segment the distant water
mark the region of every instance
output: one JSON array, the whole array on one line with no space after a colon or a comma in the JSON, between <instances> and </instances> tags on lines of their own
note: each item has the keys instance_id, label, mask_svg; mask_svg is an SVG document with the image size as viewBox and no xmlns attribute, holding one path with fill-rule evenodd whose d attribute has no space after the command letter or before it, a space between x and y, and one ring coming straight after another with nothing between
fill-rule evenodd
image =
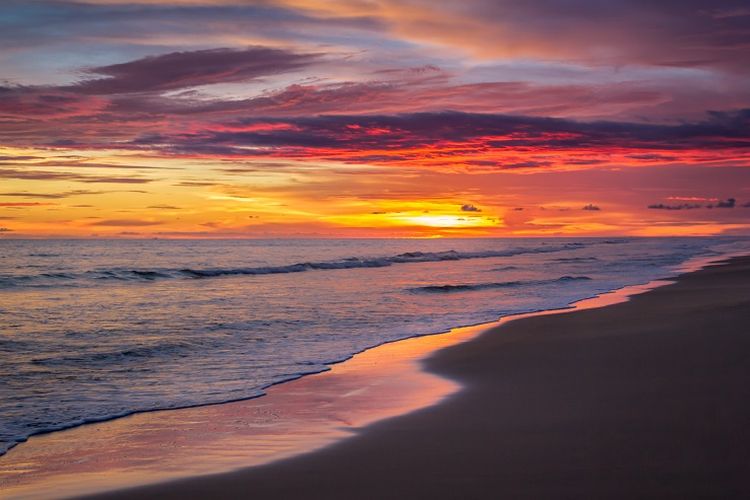
<instances>
[{"instance_id":1,"label":"distant water","mask_svg":"<svg viewBox=\"0 0 750 500\"><path fill-rule=\"evenodd\" d=\"M452 327L491 321L508 314L561 307L598 293L671 275L677 266L696 256L706 256L750 246L746 238L616 239L344 240L182 241L153 240L105 241L0 241L0 454L29 435L142 411L215 403L261 395L268 385L327 369L327 365L384 342L444 331Z\"/></svg>"}]
</instances>

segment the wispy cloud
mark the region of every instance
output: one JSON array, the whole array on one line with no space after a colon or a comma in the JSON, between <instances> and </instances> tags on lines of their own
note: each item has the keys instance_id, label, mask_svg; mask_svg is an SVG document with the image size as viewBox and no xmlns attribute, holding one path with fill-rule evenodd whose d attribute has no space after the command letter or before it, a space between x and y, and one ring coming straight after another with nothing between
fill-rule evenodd
<instances>
[{"instance_id":1,"label":"wispy cloud","mask_svg":"<svg viewBox=\"0 0 750 500\"><path fill-rule=\"evenodd\" d=\"M0 168L0 178L13 179L36 180L51 181L55 180L66 181L74 181L86 183L102 183L125 184L145 184L153 181L153 179L138 177L85 175L69 172L64 172L29 169L31 170L19 169Z\"/></svg>"},{"instance_id":2,"label":"wispy cloud","mask_svg":"<svg viewBox=\"0 0 750 500\"><path fill-rule=\"evenodd\" d=\"M138 227L153 226L162 224L162 222L156 221L149 221L133 219L108 219L91 223L90 226L124 227Z\"/></svg>"},{"instance_id":3,"label":"wispy cloud","mask_svg":"<svg viewBox=\"0 0 750 500\"><path fill-rule=\"evenodd\" d=\"M175 52L156 56L152 56L124 63L89 68L86 73L103 77L84 80L70 87L69 91L86 94L120 94L150 92L161 92L219 83L229 83L246 81L269 75L291 71L313 63L320 56L313 54L300 54L278 48L258 47L250 47L242 50L227 48L193 51Z\"/></svg>"},{"instance_id":4,"label":"wispy cloud","mask_svg":"<svg viewBox=\"0 0 750 500\"><path fill-rule=\"evenodd\" d=\"M45 205L53 205L53 203L31 202L0 202L0 207L31 207Z\"/></svg>"},{"instance_id":5,"label":"wispy cloud","mask_svg":"<svg viewBox=\"0 0 750 500\"><path fill-rule=\"evenodd\" d=\"M75 190L70 191L55 193L44 193L22 192L0 192L0 197L11 197L30 198L53 199L60 199L74 196L103 194L103 191Z\"/></svg>"}]
</instances>

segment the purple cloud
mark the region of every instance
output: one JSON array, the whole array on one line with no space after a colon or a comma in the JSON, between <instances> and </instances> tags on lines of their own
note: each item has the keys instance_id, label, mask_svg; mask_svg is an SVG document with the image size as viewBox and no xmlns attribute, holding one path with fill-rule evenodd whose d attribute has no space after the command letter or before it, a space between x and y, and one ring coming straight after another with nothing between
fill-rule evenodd
<instances>
[{"instance_id":1,"label":"purple cloud","mask_svg":"<svg viewBox=\"0 0 750 500\"><path fill-rule=\"evenodd\" d=\"M283 119L250 118L224 124L207 124L203 131L160 138L153 144L145 137L134 143L140 146L166 147L173 153L219 154L228 156L249 154L245 147L252 146L254 155L286 154L308 156L338 151L350 152L357 161L394 161L391 151L445 144L466 143L467 151L480 146L488 150L509 151L531 148L565 149L574 148L602 149L615 148L652 149L677 151L698 149L711 150L750 148L750 109L727 113L711 113L707 119L700 122L662 125L624 122L584 122L562 119L503 115L450 112L355 116L332 115ZM372 159L370 149L379 151L377 159Z\"/></svg>"},{"instance_id":2,"label":"purple cloud","mask_svg":"<svg viewBox=\"0 0 750 500\"><path fill-rule=\"evenodd\" d=\"M698 209L704 207L699 204L689 204L667 205L662 203L656 204L648 205L647 209L668 210L685 210Z\"/></svg>"},{"instance_id":3,"label":"purple cloud","mask_svg":"<svg viewBox=\"0 0 750 500\"><path fill-rule=\"evenodd\" d=\"M320 57L315 54L300 54L281 49L262 47L251 47L241 50L223 48L195 51L176 52L155 56L151 56L123 63L91 68L87 70L88 74L104 77L81 81L67 89L79 93L104 95L149 92L162 92L218 83L226 83L246 81L269 75L292 71L311 64Z\"/></svg>"}]
</instances>

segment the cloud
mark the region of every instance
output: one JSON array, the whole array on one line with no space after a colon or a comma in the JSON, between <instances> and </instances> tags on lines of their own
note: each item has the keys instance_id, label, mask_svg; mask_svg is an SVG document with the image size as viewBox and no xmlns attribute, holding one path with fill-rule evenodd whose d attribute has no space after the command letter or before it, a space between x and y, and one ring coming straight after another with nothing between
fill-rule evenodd
<instances>
[{"instance_id":1,"label":"cloud","mask_svg":"<svg viewBox=\"0 0 750 500\"><path fill-rule=\"evenodd\" d=\"M129 227L150 226L159 225L163 222L147 221L131 219L110 219L108 220L103 220L99 221L89 224L91 226L98 226L121 227Z\"/></svg>"},{"instance_id":2,"label":"cloud","mask_svg":"<svg viewBox=\"0 0 750 500\"><path fill-rule=\"evenodd\" d=\"M587 211L600 211L601 209L600 207L592 204L588 204L583 207L582 206L582 210Z\"/></svg>"},{"instance_id":3,"label":"cloud","mask_svg":"<svg viewBox=\"0 0 750 500\"><path fill-rule=\"evenodd\" d=\"M295 9L283 6L283 2L218 1L214 0L162 1L156 0L110 1L35 0L32 9L26 0L3 0L3 8L15 14L3 25L4 29L0 34L0 44L10 49L25 50L38 47L47 50L65 40L64 50L70 52L70 46L95 43L106 48L125 45L214 47L229 43L242 43L248 40L269 40L282 44L293 44L295 40L310 45L329 39L339 29L350 35L377 25L376 20L350 15L317 15L304 9Z\"/></svg>"},{"instance_id":4,"label":"cloud","mask_svg":"<svg viewBox=\"0 0 750 500\"><path fill-rule=\"evenodd\" d=\"M214 186L218 183L211 181L195 181L188 180L184 181L181 181L175 184L175 186L182 187L207 187Z\"/></svg>"},{"instance_id":5,"label":"cloud","mask_svg":"<svg viewBox=\"0 0 750 500\"><path fill-rule=\"evenodd\" d=\"M449 109L470 112L498 112L522 114L564 116L599 116L661 103L668 99L669 90L638 82L613 85L589 84L549 84L518 81L496 81L469 83L453 81L453 76L446 72L439 72L436 76L417 78L413 75L391 80L298 83L246 99L238 100L145 99L141 97L125 99L121 98L114 103L115 109L132 112L150 109L174 114L217 113L252 113L262 116L295 116L337 113L344 109L351 114L396 113L443 110Z\"/></svg>"},{"instance_id":6,"label":"cloud","mask_svg":"<svg viewBox=\"0 0 750 500\"><path fill-rule=\"evenodd\" d=\"M719 101L695 97L707 95L702 86L676 98L674 82L660 79L611 82L553 80L528 75L532 81L484 81L467 83L460 74L428 65L420 68L399 67L396 59L387 70L348 56L346 64L358 74L342 81L340 74L327 75L332 57L269 46L251 46L174 52L85 69L84 80L65 85L6 85L0 88L0 116L13 118L6 123L0 122L0 132L9 144L79 148L107 148L127 143L132 147L169 146L176 130L184 134L208 128L221 119L224 133L263 132L262 126L282 126L284 121L261 120L286 118L290 127L301 116L331 115L345 110L351 116L389 116L457 110L467 114L492 113L530 117L550 116L583 119L625 113L642 119L644 107L653 114L654 107L679 107L678 113L702 113L708 103L723 110L745 106L750 92L730 89L720 93ZM300 69L308 77L290 84L285 78L282 88L254 89L256 95L239 97L215 88L216 93L187 91L195 87L253 80ZM641 163L680 161L668 151L630 151L628 157ZM217 156L234 154L231 146L194 143L191 152ZM544 160L519 160L503 162L502 169L544 167ZM687 77L679 77L680 86ZM235 91L242 96L248 90Z\"/></svg>"},{"instance_id":7,"label":"cloud","mask_svg":"<svg viewBox=\"0 0 750 500\"><path fill-rule=\"evenodd\" d=\"M70 85L0 85L0 116L35 124L41 134L48 133L52 130L39 120L68 120L90 116L107 116L106 122L119 122L122 127L131 119L114 115L121 113L131 117L138 115L140 119L154 118L156 113L213 112L221 111L221 106L205 100L159 96L163 93L207 85L244 82L303 68L321 60L321 54L299 53L286 49L258 46L242 48L221 48L167 53L116 64L86 68L83 73L88 77ZM234 100L229 100L227 104L231 107Z\"/></svg>"},{"instance_id":8,"label":"cloud","mask_svg":"<svg viewBox=\"0 0 750 500\"><path fill-rule=\"evenodd\" d=\"M54 205L53 203L31 202L0 202L0 207L26 207L46 205Z\"/></svg>"},{"instance_id":9,"label":"cloud","mask_svg":"<svg viewBox=\"0 0 750 500\"><path fill-rule=\"evenodd\" d=\"M523 169L535 168L549 166L553 163L549 161L522 161L524 162L504 163L496 163L495 166L499 168L504 170Z\"/></svg>"},{"instance_id":10,"label":"cloud","mask_svg":"<svg viewBox=\"0 0 750 500\"><path fill-rule=\"evenodd\" d=\"M466 212L481 212L481 209L472 204L465 204L461 206L461 211Z\"/></svg>"},{"instance_id":11,"label":"cloud","mask_svg":"<svg viewBox=\"0 0 750 500\"><path fill-rule=\"evenodd\" d=\"M95 169L109 169L146 171L157 170L178 170L177 167L156 166L146 165L125 164L90 161L84 158L72 160L64 160L53 158L45 161L25 162L0 160L0 168L7 166L11 167L24 168L30 170L37 170L42 167L47 168L76 170Z\"/></svg>"},{"instance_id":12,"label":"cloud","mask_svg":"<svg viewBox=\"0 0 750 500\"><path fill-rule=\"evenodd\" d=\"M637 0L529 0L520 4L511 0L465 0L461 2L436 2L428 0L332 0L325 2L285 0L255 2L223 0L118 1L106 0L80 2L40 0L34 2L36 8L28 8L27 2L5 0L17 11L0 36L4 45L23 48L52 45L62 39L73 43L94 40L104 45L127 42L153 46L169 44L190 44L198 46L215 46L220 41L254 38L272 40L278 43L316 45L335 42L374 51L380 45L390 49L395 46L441 45L444 52L487 59L530 59L576 61L584 64L635 65L726 68L737 72L749 68L747 50L749 35L747 5L744 0L646 2Z\"/></svg>"},{"instance_id":13,"label":"cloud","mask_svg":"<svg viewBox=\"0 0 750 500\"><path fill-rule=\"evenodd\" d=\"M5 86L0 86L0 117L22 119L32 121L40 119L63 119L94 114L103 110L108 103L104 100L99 98L82 95L68 90L51 87ZM34 158L19 156L21 157L3 157L3 159L13 160L32 159Z\"/></svg>"},{"instance_id":14,"label":"cloud","mask_svg":"<svg viewBox=\"0 0 750 500\"><path fill-rule=\"evenodd\" d=\"M556 161L565 165L581 166L611 163L618 151L667 151L688 163L695 161L725 161L750 149L750 109L712 114L702 121L676 124L655 124L603 121L586 122L553 118L452 112L410 113L391 115L329 115L283 119L248 118L223 124L208 124L193 132L160 138L150 146L169 154L232 157L272 157L292 159L314 159L354 163L383 163L455 165L458 157L468 165L476 165L478 160L491 169L522 168L538 168L551 165L550 152L557 152ZM638 164L638 160L629 160L623 155L620 161ZM257 129L257 123L276 126ZM148 145L145 139L138 142L139 147Z\"/></svg>"},{"instance_id":15,"label":"cloud","mask_svg":"<svg viewBox=\"0 0 750 500\"><path fill-rule=\"evenodd\" d=\"M30 180L37 180L50 181L54 180L67 181L74 181L86 183L104 183L127 184L142 184L152 182L153 179L138 177L104 176L84 175L68 172L62 172L39 170L26 170L18 169L0 168L0 178L6 178Z\"/></svg>"},{"instance_id":16,"label":"cloud","mask_svg":"<svg viewBox=\"0 0 750 500\"><path fill-rule=\"evenodd\" d=\"M691 204L667 205L661 203L657 204L647 205L648 209L673 210L686 210L702 208L703 206L699 204Z\"/></svg>"},{"instance_id":17,"label":"cloud","mask_svg":"<svg viewBox=\"0 0 750 500\"><path fill-rule=\"evenodd\" d=\"M94 195L103 194L103 191L75 190L59 193L40 193L18 192L4 192L0 193L0 197L15 197L30 198L53 199L60 199L73 196L88 195Z\"/></svg>"},{"instance_id":18,"label":"cloud","mask_svg":"<svg viewBox=\"0 0 750 500\"><path fill-rule=\"evenodd\" d=\"M718 201L715 205L716 208L734 208L736 204L736 199L734 198L729 198L726 200L722 200Z\"/></svg>"},{"instance_id":19,"label":"cloud","mask_svg":"<svg viewBox=\"0 0 750 500\"><path fill-rule=\"evenodd\" d=\"M62 194L46 193L37 193L15 192L3 192L5 193L0 193L0 197L15 197L32 198L55 199L63 198L67 195Z\"/></svg>"},{"instance_id":20,"label":"cloud","mask_svg":"<svg viewBox=\"0 0 750 500\"><path fill-rule=\"evenodd\" d=\"M728 193L748 200L722 173L725 166L750 171L749 15L740 0L666 2L574 0L467 0L457 3L422 0L369 0L365 1L113 0L6 0L0 33L4 79L0 84L0 181L10 202L56 201L73 195L73 188L127 189L126 184L147 184L165 195L133 204L133 212L102 213L102 218L162 218L154 210L178 210L182 195L208 190L225 196L233 184L249 193L290 204L273 212L273 220L349 215L370 198L370 210L393 210L384 200L442 200L471 220L469 200L542 227L544 219L589 220L587 227L608 231L627 217L665 218L644 208L648 203L662 201L660 209L685 209L684 204L716 204L720 200L670 200L668 194ZM251 222L241 213L218 216L211 211L231 200L203 199L208 220ZM738 221L744 216L738 209L681 214ZM534 207L576 199L567 212L541 211ZM105 211L111 203L72 198L60 206L86 201ZM583 203L605 202L604 212L581 211ZM80 158L98 156L100 163L59 156L66 151ZM559 176L581 170L580 183ZM198 224L193 217L183 217L179 229ZM627 188L611 179L635 178ZM108 159L136 164L107 166ZM179 171L164 171L162 165L178 165ZM495 199L494 208L482 204Z\"/></svg>"},{"instance_id":21,"label":"cloud","mask_svg":"<svg viewBox=\"0 0 750 500\"><path fill-rule=\"evenodd\" d=\"M667 199L670 200L680 201L695 202L709 202L718 201L718 198L711 198L696 196L668 196Z\"/></svg>"},{"instance_id":22,"label":"cloud","mask_svg":"<svg viewBox=\"0 0 750 500\"><path fill-rule=\"evenodd\" d=\"M43 159L43 157L36 156L22 155L17 156L5 155L0 155L0 162L13 161L26 161L30 160Z\"/></svg>"},{"instance_id":23,"label":"cloud","mask_svg":"<svg viewBox=\"0 0 750 500\"><path fill-rule=\"evenodd\" d=\"M64 161L54 159L46 161L31 163L27 163L26 166L55 168L110 169L137 170L175 170L176 168L172 167L126 164L113 163L95 162L83 159L68 161Z\"/></svg>"},{"instance_id":24,"label":"cloud","mask_svg":"<svg viewBox=\"0 0 750 500\"><path fill-rule=\"evenodd\" d=\"M679 160L678 156L659 154L648 153L644 154L632 154L627 156L630 158L646 161L650 161L657 162L661 163L672 162Z\"/></svg>"},{"instance_id":25,"label":"cloud","mask_svg":"<svg viewBox=\"0 0 750 500\"><path fill-rule=\"evenodd\" d=\"M7 227L0 227L0 233L12 232L13 230Z\"/></svg>"},{"instance_id":26,"label":"cloud","mask_svg":"<svg viewBox=\"0 0 750 500\"><path fill-rule=\"evenodd\" d=\"M725 200L719 200L714 204L709 204L705 205L696 203L686 203L675 205L666 205L661 203L650 205L646 208L653 209L676 210L686 210L702 208L712 209L715 208L734 208L736 205L736 198L729 198ZM682 200L703 200L707 201L711 198L693 197L676 197L672 196L667 199Z\"/></svg>"},{"instance_id":27,"label":"cloud","mask_svg":"<svg viewBox=\"0 0 750 500\"><path fill-rule=\"evenodd\" d=\"M689 0L678 2L644 2L637 0L612 0L604 3L598 0L530 0L520 4L511 0L467 0L459 3L433 2L426 0L378 0L374 6L363 2L362 11L379 12L376 6L389 6L381 11L394 31L407 39L441 44L451 49L460 48L478 57L490 59L509 58L578 61L587 64L605 64L616 65L633 64L665 67L715 67L738 72L747 71L750 61L746 46L750 41L750 26L745 2L741 0L721 0L708 4L703 0Z\"/></svg>"},{"instance_id":28,"label":"cloud","mask_svg":"<svg viewBox=\"0 0 750 500\"><path fill-rule=\"evenodd\" d=\"M283 49L263 47L250 47L242 50L224 48L194 51L176 52L155 56L151 56L129 62L91 68L87 70L88 74L105 77L82 81L68 88L72 91L85 94L121 94L147 92L161 92L219 83L227 83L247 81L261 77L295 70L315 62L320 56L313 54L299 54Z\"/></svg>"}]
</instances>

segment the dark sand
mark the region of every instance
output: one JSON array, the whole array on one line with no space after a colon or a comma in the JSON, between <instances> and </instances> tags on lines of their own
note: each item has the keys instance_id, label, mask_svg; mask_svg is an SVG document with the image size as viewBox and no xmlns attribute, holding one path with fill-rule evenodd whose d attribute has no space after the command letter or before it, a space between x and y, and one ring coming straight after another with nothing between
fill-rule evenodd
<instances>
[{"instance_id":1,"label":"dark sand","mask_svg":"<svg viewBox=\"0 0 750 500\"><path fill-rule=\"evenodd\" d=\"M632 298L629 302L603 308L513 321L472 341L437 352L427 363L428 370L460 381L466 388L442 404L366 427L361 434L314 453L242 471L114 492L98 498L275 498L571 498L655 498L750 498L750 257L680 277L678 282Z\"/></svg>"}]
</instances>

